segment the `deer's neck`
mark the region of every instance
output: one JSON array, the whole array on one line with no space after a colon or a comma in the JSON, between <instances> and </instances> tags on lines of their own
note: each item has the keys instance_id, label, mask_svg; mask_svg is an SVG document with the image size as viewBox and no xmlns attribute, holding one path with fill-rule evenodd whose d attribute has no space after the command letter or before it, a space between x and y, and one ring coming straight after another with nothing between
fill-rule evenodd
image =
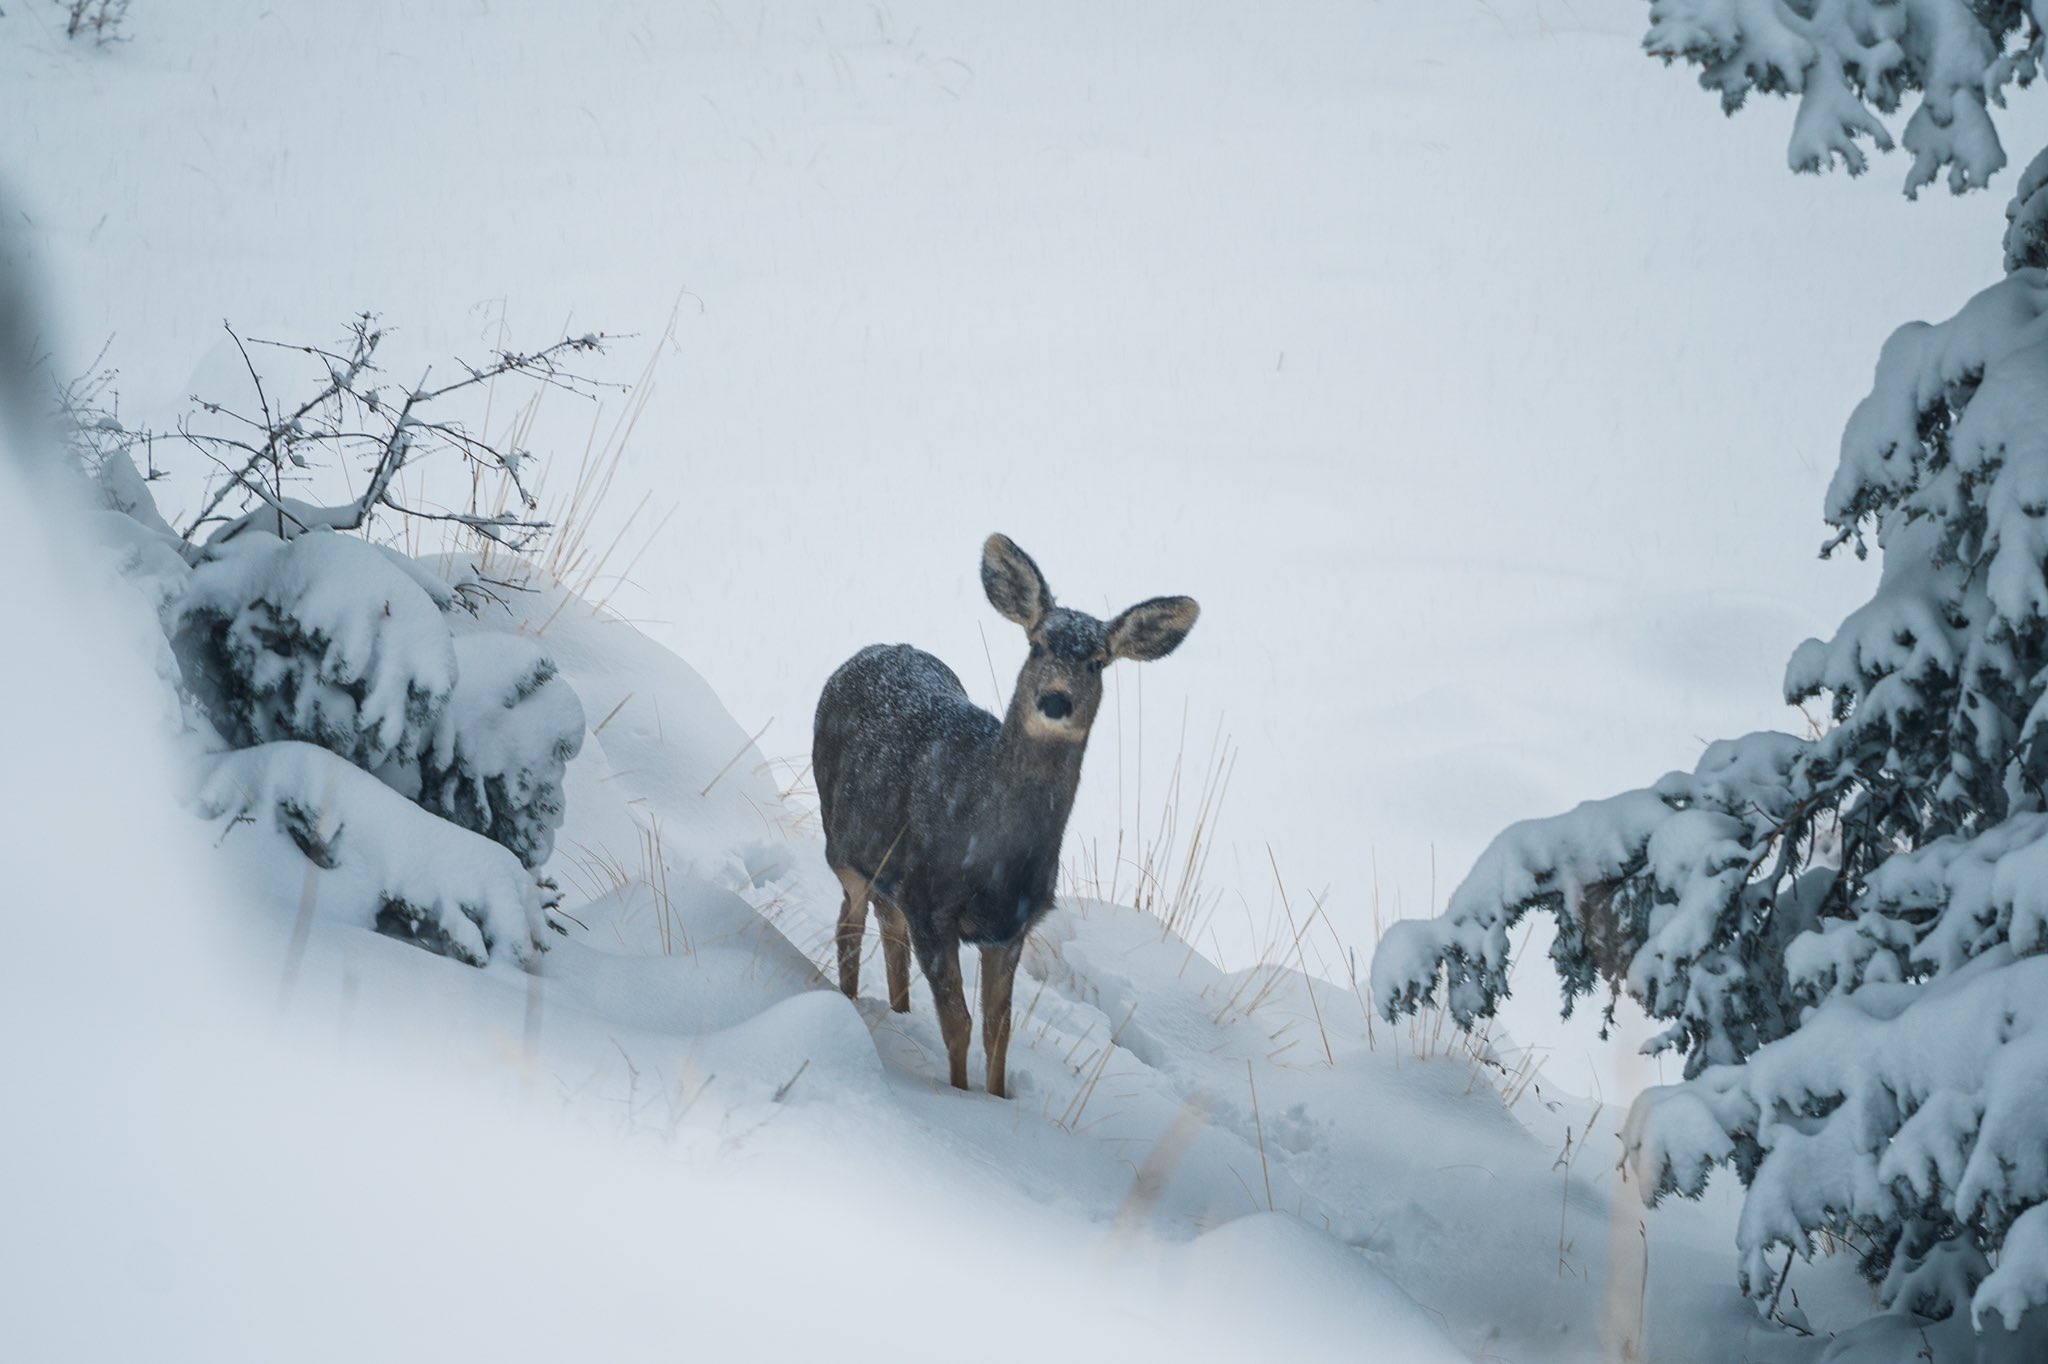
<instances>
[{"instance_id":1,"label":"deer's neck","mask_svg":"<svg viewBox=\"0 0 2048 1364\"><path fill-rule=\"evenodd\" d=\"M1085 735L1076 741L1033 736L1028 720L1028 699L1020 695L1013 698L994 747L991 776L1000 801L1014 815L1033 824L1048 820L1055 843L1066 822L1076 796L1085 748Z\"/></svg>"}]
</instances>

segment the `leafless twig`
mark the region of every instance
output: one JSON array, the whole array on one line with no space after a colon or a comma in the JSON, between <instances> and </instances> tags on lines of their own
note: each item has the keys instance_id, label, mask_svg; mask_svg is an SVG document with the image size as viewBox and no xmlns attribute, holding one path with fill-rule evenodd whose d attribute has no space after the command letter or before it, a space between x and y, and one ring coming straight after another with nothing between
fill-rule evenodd
<instances>
[{"instance_id":1,"label":"leafless twig","mask_svg":"<svg viewBox=\"0 0 2048 1364\"><path fill-rule=\"evenodd\" d=\"M460 375L436 385L430 367L413 385L395 392L380 382L379 352L389 334L372 313L353 318L346 341L335 347L243 337L224 322L254 392L254 416L219 397L192 396L193 416L216 418L211 431L189 417L178 422L175 434L219 468L218 480L180 535L189 544L210 525L214 543L256 528L287 538L312 529L361 530L381 514L453 524L489 543L523 550L551 527L533 514L537 504L524 470L529 453L512 441L496 442L444 410L448 399L510 376L589 398L614 385L574 370L574 357L601 352L608 338L598 333L569 336L533 351L497 350L486 362L455 361ZM400 475L433 456L460 458L476 473L503 478L508 492L496 512L441 509L399 494ZM150 433L126 431L98 402L110 376L103 372L73 386L65 407L89 417L98 454L150 439ZM251 355L252 346L294 352L314 362L318 377L309 395L292 406L274 402L273 385ZM323 469L362 469L360 489L340 502L312 495Z\"/></svg>"}]
</instances>

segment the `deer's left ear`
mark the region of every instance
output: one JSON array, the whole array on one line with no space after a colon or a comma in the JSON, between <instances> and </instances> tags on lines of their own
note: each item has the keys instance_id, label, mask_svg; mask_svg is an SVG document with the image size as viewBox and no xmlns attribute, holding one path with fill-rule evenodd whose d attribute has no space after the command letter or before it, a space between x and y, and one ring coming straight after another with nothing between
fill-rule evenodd
<instances>
[{"instance_id":1,"label":"deer's left ear","mask_svg":"<svg viewBox=\"0 0 2048 1364\"><path fill-rule=\"evenodd\" d=\"M1137 661L1149 661L1164 657L1178 647L1199 617L1199 606L1192 598L1177 596L1151 599L1125 610L1109 625L1108 646L1112 657Z\"/></svg>"}]
</instances>

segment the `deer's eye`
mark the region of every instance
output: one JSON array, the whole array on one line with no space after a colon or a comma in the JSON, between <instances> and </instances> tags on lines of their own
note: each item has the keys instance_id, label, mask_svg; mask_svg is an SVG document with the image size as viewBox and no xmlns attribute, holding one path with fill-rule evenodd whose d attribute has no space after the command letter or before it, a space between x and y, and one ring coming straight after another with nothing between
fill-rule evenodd
<instances>
[{"instance_id":1,"label":"deer's eye","mask_svg":"<svg viewBox=\"0 0 2048 1364\"><path fill-rule=\"evenodd\" d=\"M1035 659L1043 657L1045 652L1043 645L1033 640L1030 647L1030 657Z\"/></svg>"},{"instance_id":2,"label":"deer's eye","mask_svg":"<svg viewBox=\"0 0 2048 1364\"><path fill-rule=\"evenodd\" d=\"M1104 665L1104 661L1099 658L1094 658L1089 660L1087 665L1088 669L1091 673L1099 673L1102 669Z\"/></svg>"}]
</instances>

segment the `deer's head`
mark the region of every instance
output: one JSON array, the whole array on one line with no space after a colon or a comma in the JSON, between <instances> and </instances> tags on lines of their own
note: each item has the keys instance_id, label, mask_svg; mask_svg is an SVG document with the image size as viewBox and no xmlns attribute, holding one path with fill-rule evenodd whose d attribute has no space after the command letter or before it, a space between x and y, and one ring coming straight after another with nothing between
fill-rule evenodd
<instances>
[{"instance_id":1,"label":"deer's head","mask_svg":"<svg viewBox=\"0 0 2048 1364\"><path fill-rule=\"evenodd\" d=\"M1029 738L1085 744L1102 699L1102 670L1117 659L1148 661L1169 655L1187 635L1199 615L1198 603L1185 596L1154 598L1130 607L1109 622L1057 605L1036 563L1006 536L995 533L985 543L981 569L984 591L998 612L1024 629L1031 649L1019 677L1011 709Z\"/></svg>"}]
</instances>

